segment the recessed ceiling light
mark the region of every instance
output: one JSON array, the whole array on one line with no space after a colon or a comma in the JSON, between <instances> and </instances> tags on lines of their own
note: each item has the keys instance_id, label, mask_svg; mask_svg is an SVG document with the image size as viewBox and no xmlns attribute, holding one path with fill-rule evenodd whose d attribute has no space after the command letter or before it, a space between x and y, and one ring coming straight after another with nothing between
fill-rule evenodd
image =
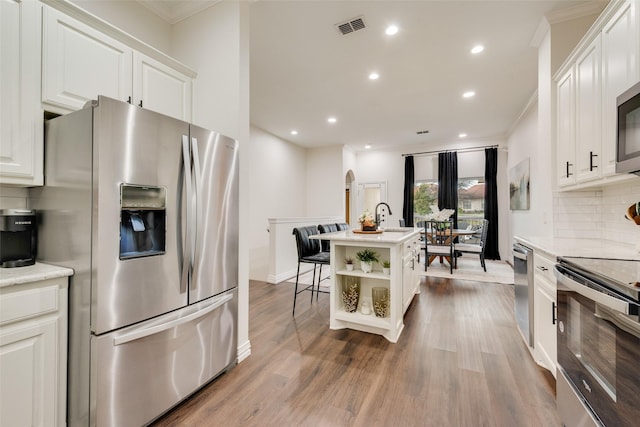
<instances>
[{"instance_id":1,"label":"recessed ceiling light","mask_svg":"<svg viewBox=\"0 0 640 427\"><path fill-rule=\"evenodd\" d=\"M476 45L471 49L471 53L474 54L476 54L480 53L484 50L484 46L480 45Z\"/></svg>"},{"instance_id":2,"label":"recessed ceiling light","mask_svg":"<svg viewBox=\"0 0 640 427\"><path fill-rule=\"evenodd\" d=\"M291 135L297 135L298 133L298 131L296 130L291 130Z\"/></svg>"},{"instance_id":3,"label":"recessed ceiling light","mask_svg":"<svg viewBox=\"0 0 640 427\"><path fill-rule=\"evenodd\" d=\"M395 35L398 31L398 27L394 25L391 25L386 28L385 33L388 35Z\"/></svg>"},{"instance_id":4,"label":"recessed ceiling light","mask_svg":"<svg viewBox=\"0 0 640 427\"><path fill-rule=\"evenodd\" d=\"M330 117L326 120L330 123L336 123L337 121L338 120L334 117Z\"/></svg>"},{"instance_id":5,"label":"recessed ceiling light","mask_svg":"<svg viewBox=\"0 0 640 427\"><path fill-rule=\"evenodd\" d=\"M463 97L466 98L470 98L474 96L475 96L475 92L473 91L468 91L464 93L463 92Z\"/></svg>"},{"instance_id":6,"label":"recessed ceiling light","mask_svg":"<svg viewBox=\"0 0 640 427\"><path fill-rule=\"evenodd\" d=\"M371 72L373 73L370 73L369 78L371 80L377 80L379 78L379 74L375 72Z\"/></svg>"},{"instance_id":7,"label":"recessed ceiling light","mask_svg":"<svg viewBox=\"0 0 640 427\"><path fill-rule=\"evenodd\" d=\"M457 136L459 136L459 138L463 138L467 137L467 134L465 133L461 133Z\"/></svg>"},{"instance_id":8,"label":"recessed ceiling light","mask_svg":"<svg viewBox=\"0 0 640 427\"><path fill-rule=\"evenodd\" d=\"M371 147L371 145L369 144L367 144L363 147L366 149L370 149Z\"/></svg>"}]
</instances>

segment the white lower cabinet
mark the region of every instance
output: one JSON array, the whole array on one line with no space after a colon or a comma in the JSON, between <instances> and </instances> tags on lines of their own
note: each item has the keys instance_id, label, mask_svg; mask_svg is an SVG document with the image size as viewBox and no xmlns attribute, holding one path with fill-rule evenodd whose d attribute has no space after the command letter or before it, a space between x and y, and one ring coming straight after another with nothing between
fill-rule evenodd
<instances>
[{"instance_id":1,"label":"white lower cabinet","mask_svg":"<svg viewBox=\"0 0 640 427\"><path fill-rule=\"evenodd\" d=\"M414 295L420 292L419 256L420 254L419 239L417 238L404 244L403 265L403 273L402 286L403 290L402 294L403 302L403 313L405 313L413 299Z\"/></svg>"},{"instance_id":2,"label":"white lower cabinet","mask_svg":"<svg viewBox=\"0 0 640 427\"><path fill-rule=\"evenodd\" d=\"M554 259L535 252L534 257L534 356L539 364L546 368L556 377L557 353L556 306L557 299L556 294L557 287L553 271L555 263Z\"/></svg>"},{"instance_id":3,"label":"white lower cabinet","mask_svg":"<svg viewBox=\"0 0 640 427\"><path fill-rule=\"evenodd\" d=\"M67 288L68 278L64 277L26 284L9 286L0 288L0 426L64 426L66 422Z\"/></svg>"},{"instance_id":4,"label":"white lower cabinet","mask_svg":"<svg viewBox=\"0 0 640 427\"><path fill-rule=\"evenodd\" d=\"M35 1L3 0L0 4L0 158L0 184L23 186L38 186L43 184L43 111L40 105L40 27L41 5Z\"/></svg>"}]
</instances>

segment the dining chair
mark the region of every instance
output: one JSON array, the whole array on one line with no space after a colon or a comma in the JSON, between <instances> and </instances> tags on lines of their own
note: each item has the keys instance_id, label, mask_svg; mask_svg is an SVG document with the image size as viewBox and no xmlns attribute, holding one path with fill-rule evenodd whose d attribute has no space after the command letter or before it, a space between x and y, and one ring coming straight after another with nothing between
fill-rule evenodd
<instances>
[{"instance_id":1,"label":"dining chair","mask_svg":"<svg viewBox=\"0 0 640 427\"><path fill-rule=\"evenodd\" d=\"M489 221L486 219L484 219L480 230L478 230L479 238L479 243L458 243L454 244L454 248L455 252L466 253L470 253L479 255L481 265L486 273L485 254L485 244L487 236L488 225ZM457 257L456 260L457 263Z\"/></svg>"},{"instance_id":2,"label":"dining chair","mask_svg":"<svg viewBox=\"0 0 640 427\"><path fill-rule=\"evenodd\" d=\"M435 220L424 221L425 251L425 271L427 271L428 265L437 257L447 257L450 265L450 272L453 273L453 269L456 262L456 254L454 250L454 241L452 233L453 227L453 220L447 220L443 221Z\"/></svg>"},{"instance_id":3,"label":"dining chair","mask_svg":"<svg viewBox=\"0 0 640 427\"><path fill-rule=\"evenodd\" d=\"M317 292L328 293L320 290L320 285L322 266L330 264L330 253L321 251L320 240L310 239L310 236L318 234L318 228L315 226L306 226L292 229L295 236L298 256L298 263L295 286L294 295L293 310L292 314L295 315L295 307L298 294L305 291L311 291L311 303L313 300L313 296L315 288L316 269L319 265L318 281L317 286ZM302 263L306 263L313 264L313 276L311 284L306 286L302 289L298 290L300 271L300 267Z\"/></svg>"}]
</instances>

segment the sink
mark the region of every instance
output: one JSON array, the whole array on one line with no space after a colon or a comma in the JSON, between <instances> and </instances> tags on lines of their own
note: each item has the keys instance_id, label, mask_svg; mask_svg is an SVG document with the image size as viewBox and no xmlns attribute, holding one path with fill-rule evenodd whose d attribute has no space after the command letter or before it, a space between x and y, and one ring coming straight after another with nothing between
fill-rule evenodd
<instances>
[{"instance_id":1,"label":"sink","mask_svg":"<svg viewBox=\"0 0 640 427\"><path fill-rule=\"evenodd\" d=\"M383 231L388 232L400 232L404 233L409 232L413 232L415 228L411 227L387 227L383 229Z\"/></svg>"}]
</instances>

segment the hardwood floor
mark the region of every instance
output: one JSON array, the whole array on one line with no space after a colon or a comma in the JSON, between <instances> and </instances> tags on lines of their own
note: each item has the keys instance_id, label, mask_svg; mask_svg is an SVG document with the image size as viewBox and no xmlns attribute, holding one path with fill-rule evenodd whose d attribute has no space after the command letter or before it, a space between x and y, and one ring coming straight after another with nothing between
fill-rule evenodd
<instances>
[{"instance_id":1,"label":"hardwood floor","mask_svg":"<svg viewBox=\"0 0 640 427\"><path fill-rule=\"evenodd\" d=\"M293 285L288 283L276 285L254 282L250 286L250 324L251 356L156 422L154 426L506 426L560 426L555 407L555 381L552 375L535 365L516 327L513 312L513 286L436 278L423 278L421 289L406 314L404 331L395 345L376 335L350 330L333 331L329 329L328 295L321 294L319 303L309 304L309 293L300 293L295 318L291 316Z\"/></svg>"}]
</instances>

